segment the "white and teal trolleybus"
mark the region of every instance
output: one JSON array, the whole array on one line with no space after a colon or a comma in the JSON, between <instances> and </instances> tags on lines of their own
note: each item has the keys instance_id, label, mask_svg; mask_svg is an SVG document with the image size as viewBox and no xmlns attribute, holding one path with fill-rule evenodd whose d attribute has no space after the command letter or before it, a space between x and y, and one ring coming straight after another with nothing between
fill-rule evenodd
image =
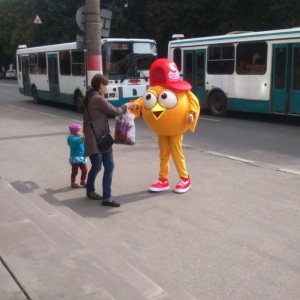
<instances>
[{"instance_id":1,"label":"white and teal trolleybus","mask_svg":"<svg viewBox=\"0 0 300 300\"><path fill-rule=\"evenodd\" d=\"M79 112L83 110L82 101L88 88L87 77L87 51L83 45L79 43L73 42L68 43L29 48L24 45L19 46L16 53L17 59L17 73L19 90L23 95L32 96L34 101L38 103L43 100L59 102L75 106ZM142 96L146 91L149 85L149 70L152 63L157 57L156 44L154 40L143 39L107 38L101 40L102 48L102 69L98 71L101 72L109 79L108 91L106 95L107 99L116 106L120 106L129 100Z\"/></svg>"},{"instance_id":2,"label":"white and teal trolleybus","mask_svg":"<svg viewBox=\"0 0 300 300\"><path fill-rule=\"evenodd\" d=\"M176 63L180 71L181 77L191 83L193 91L197 96L202 107L207 107L212 115L223 116L230 110L271 114L300 115L300 28L287 29L257 32L233 32L225 35L185 39L178 39L170 41L168 47L168 57Z\"/></svg>"}]
</instances>

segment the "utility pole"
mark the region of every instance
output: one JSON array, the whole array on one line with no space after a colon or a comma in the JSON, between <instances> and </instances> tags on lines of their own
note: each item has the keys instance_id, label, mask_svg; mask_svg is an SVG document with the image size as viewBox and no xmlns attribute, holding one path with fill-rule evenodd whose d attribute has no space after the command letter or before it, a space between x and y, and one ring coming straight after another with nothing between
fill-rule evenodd
<instances>
[{"instance_id":1,"label":"utility pole","mask_svg":"<svg viewBox=\"0 0 300 300\"><path fill-rule=\"evenodd\" d=\"M100 73L102 74L102 66L101 43L101 30L100 7L100 0L85 0L85 10L86 34L87 56L87 73L88 87L92 86L91 85L91 80L95 74Z\"/></svg>"}]
</instances>

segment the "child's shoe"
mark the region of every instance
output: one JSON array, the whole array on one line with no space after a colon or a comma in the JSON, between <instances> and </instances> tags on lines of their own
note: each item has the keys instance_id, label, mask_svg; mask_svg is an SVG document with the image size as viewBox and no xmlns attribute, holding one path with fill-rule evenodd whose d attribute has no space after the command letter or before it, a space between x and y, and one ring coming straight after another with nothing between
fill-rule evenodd
<instances>
[{"instance_id":1,"label":"child's shoe","mask_svg":"<svg viewBox=\"0 0 300 300\"><path fill-rule=\"evenodd\" d=\"M79 186L76 182L72 182L71 185L72 188L79 188Z\"/></svg>"},{"instance_id":2,"label":"child's shoe","mask_svg":"<svg viewBox=\"0 0 300 300\"><path fill-rule=\"evenodd\" d=\"M162 179L160 178L159 180L154 182L153 184L149 186L148 190L152 192L160 192L168 190L170 186L169 185L169 181L166 179Z\"/></svg>"},{"instance_id":3,"label":"child's shoe","mask_svg":"<svg viewBox=\"0 0 300 300\"><path fill-rule=\"evenodd\" d=\"M87 185L86 181L81 181L80 184L82 186L85 188Z\"/></svg>"},{"instance_id":4,"label":"child's shoe","mask_svg":"<svg viewBox=\"0 0 300 300\"><path fill-rule=\"evenodd\" d=\"M174 190L177 193L184 193L188 191L191 187L191 183L190 178L181 178L181 179L177 185L176 186Z\"/></svg>"}]
</instances>

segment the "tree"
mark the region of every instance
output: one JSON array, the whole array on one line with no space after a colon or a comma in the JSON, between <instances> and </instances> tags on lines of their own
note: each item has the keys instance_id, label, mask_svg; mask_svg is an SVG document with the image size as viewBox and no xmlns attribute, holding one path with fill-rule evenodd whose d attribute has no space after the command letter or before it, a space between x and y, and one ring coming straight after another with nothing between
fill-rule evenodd
<instances>
[{"instance_id":1,"label":"tree","mask_svg":"<svg viewBox=\"0 0 300 300\"><path fill-rule=\"evenodd\" d=\"M75 17L77 9L83 5L82 0L67 0L63 1L57 0L0 0L0 45L4 54L10 61L6 61L6 65L14 60L17 47L21 44L25 44L28 46L34 46L74 41L78 32L80 31L76 23ZM43 24L33 24L34 20L37 15L41 18Z\"/></svg>"},{"instance_id":2,"label":"tree","mask_svg":"<svg viewBox=\"0 0 300 300\"><path fill-rule=\"evenodd\" d=\"M174 33L183 33L187 38L223 34L235 30L252 31L286 28L299 26L300 1L296 0L285 1L281 0L229 0L223 1L215 0L106 0L101 0L101 8L112 10L111 37L151 38L156 40L158 47L158 53L160 57L166 57L168 42ZM0 52L10 63L14 58L17 47L20 43L32 46L74 41L77 34L83 34L76 24L75 17L77 9L84 4L85 0L0 0ZM37 14L44 24L32 24Z\"/></svg>"}]
</instances>

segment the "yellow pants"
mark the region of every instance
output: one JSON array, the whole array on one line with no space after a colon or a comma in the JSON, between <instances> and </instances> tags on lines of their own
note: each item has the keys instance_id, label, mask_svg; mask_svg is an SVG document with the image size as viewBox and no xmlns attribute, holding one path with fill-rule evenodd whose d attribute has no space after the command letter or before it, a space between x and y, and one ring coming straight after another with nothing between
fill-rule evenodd
<instances>
[{"instance_id":1,"label":"yellow pants","mask_svg":"<svg viewBox=\"0 0 300 300\"><path fill-rule=\"evenodd\" d=\"M183 133L182 135L172 136L158 136L158 144L160 151L160 167L159 178L168 179L170 167L169 159L170 161L170 156L172 156L174 163L180 178L188 178L189 176L186 169L185 159L183 153L182 149Z\"/></svg>"}]
</instances>

